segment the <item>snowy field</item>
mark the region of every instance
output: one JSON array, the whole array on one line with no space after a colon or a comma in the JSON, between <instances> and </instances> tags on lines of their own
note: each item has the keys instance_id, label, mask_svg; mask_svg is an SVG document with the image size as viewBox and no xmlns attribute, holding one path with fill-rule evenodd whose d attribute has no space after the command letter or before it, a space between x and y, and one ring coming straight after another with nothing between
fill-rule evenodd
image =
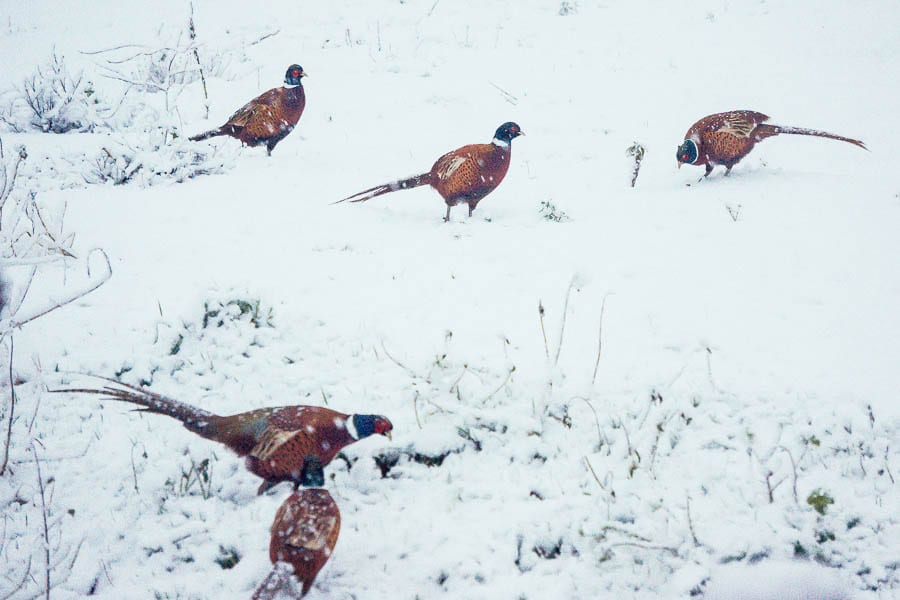
<instances>
[{"instance_id":1,"label":"snowy field","mask_svg":"<svg viewBox=\"0 0 900 600\"><path fill-rule=\"evenodd\" d=\"M246 599L269 571L268 529L290 486L282 484L261 498L241 459L164 417L140 415L115 402L45 393L70 384L97 384L84 373L120 378L220 414L289 403L387 415L395 425L393 441L377 436L351 446L326 469L327 487L340 505L344 525L335 551L308 597L347 600L676 598L737 599L889 599L900 593L900 135L900 6L895 0L764 2L377 0L245 3L194 0L192 39L189 1L79 3L0 0L0 133L8 172L22 144L28 150L0 224L0 263L8 306L0 315L0 453L9 452L0 483L0 600L44 597L49 576L50 598ZM329 203L367 187L428 170L438 155L465 144L488 141L499 124L512 119L522 126L506 179L469 220L461 207L443 224L444 203L431 188L404 191L355 205ZM785 135L764 141L727 178L689 166L676 170L675 148L697 118L733 108L763 111L777 124L816 128L864 140L871 152L830 140ZM306 69L307 111L270 158L227 137L193 144L184 138L221 124L244 102L279 83L294 61ZM55 53L73 78L81 71L81 132L42 132L22 105L23 86ZM10 325L101 282L109 272L113 275L95 291L11 331ZM635 188L626 149L636 141L647 149Z\"/></svg>"}]
</instances>

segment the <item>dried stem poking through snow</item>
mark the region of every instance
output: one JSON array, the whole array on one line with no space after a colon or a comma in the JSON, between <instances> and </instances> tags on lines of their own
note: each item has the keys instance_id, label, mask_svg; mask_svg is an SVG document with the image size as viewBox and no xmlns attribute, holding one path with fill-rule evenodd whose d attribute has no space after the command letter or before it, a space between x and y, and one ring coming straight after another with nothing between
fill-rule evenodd
<instances>
[{"instance_id":1,"label":"dried stem poking through snow","mask_svg":"<svg viewBox=\"0 0 900 600\"><path fill-rule=\"evenodd\" d=\"M605 310L605 303L610 293L604 295L602 300L599 320L598 335L598 343L597 354L591 382L592 386L595 383L601 357L602 347L603 318Z\"/></svg>"},{"instance_id":2,"label":"dried stem poking through snow","mask_svg":"<svg viewBox=\"0 0 900 600\"><path fill-rule=\"evenodd\" d=\"M53 311L74 302L96 290L110 279L113 273L110 260L105 251L99 248L95 248L88 254L87 265L88 275L91 276L90 267L90 256L96 252L100 253L104 259L107 271L95 281L87 283L82 287L60 298L49 298L44 305L34 309L23 317L15 319L11 318L7 324L0 323L0 339L11 331L48 314Z\"/></svg>"},{"instance_id":3,"label":"dried stem poking through snow","mask_svg":"<svg viewBox=\"0 0 900 600\"><path fill-rule=\"evenodd\" d=\"M10 391L10 402L6 438L4 445L4 457L2 463L0 463L0 476L4 475L8 463L12 432L12 427L14 416L16 401L16 397L14 385L13 371L12 367L14 352L13 337L10 335L9 344L9 365L8 380Z\"/></svg>"},{"instance_id":4,"label":"dried stem poking through snow","mask_svg":"<svg viewBox=\"0 0 900 600\"><path fill-rule=\"evenodd\" d=\"M51 578L50 547L45 490L36 446L33 439L31 444L37 475L42 511L44 547L45 567L45 596L47 600L50 600Z\"/></svg>"}]
</instances>

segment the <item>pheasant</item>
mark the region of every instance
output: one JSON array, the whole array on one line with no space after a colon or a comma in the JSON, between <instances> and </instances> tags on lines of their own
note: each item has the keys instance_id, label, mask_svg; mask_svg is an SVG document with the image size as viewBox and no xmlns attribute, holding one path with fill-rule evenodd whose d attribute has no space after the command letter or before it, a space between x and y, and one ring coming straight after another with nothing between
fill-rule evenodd
<instances>
[{"instance_id":1,"label":"pheasant","mask_svg":"<svg viewBox=\"0 0 900 600\"><path fill-rule=\"evenodd\" d=\"M199 408L129 385L109 379L118 387L108 385L101 388L76 388L52 390L57 393L83 393L103 396L108 399L132 403L142 407L138 411L167 415L182 422L187 429L203 437L223 444L244 458L247 469L264 480L257 491L259 495L283 481L292 481L296 489L300 482L306 455L315 455L323 464L327 464L346 446L374 434L379 434L391 438L393 425L385 416L365 414L345 414L327 408L301 405L263 408L228 416L220 416Z\"/></svg>"},{"instance_id":2,"label":"pheasant","mask_svg":"<svg viewBox=\"0 0 900 600\"><path fill-rule=\"evenodd\" d=\"M748 154L760 140L780 134L796 134L823 137L847 142L866 149L865 145L861 141L821 131L764 123L770 118L762 113L746 110L739 110L710 115L696 122L688 131L683 142L678 148L676 153L679 169L682 164L706 165L704 177L708 176L716 165L726 166L726 176L730 173L732 167Z\"/></svg>"},{"instance_id":3,"label":"pheasant","mask_svg":"<svg viewBox=\"0 0 900 600\"><path fill-rule=\"evenodd\" d=\"M271 89L252 100L234 113L225 124L218 128L190 137L190 141L199 141L222 135L229 135L252 147L265 144L269 156L277 144L293 130L301 116L305 107L306 99L301 80L306 74L300 65L294 64L287 68L283 87Z\"/></svg>"},{"instance_id":4,"label":"pheasant","mask_svg":"<svg viewBox=\"0 0 900 600\"><path fill-rule=\"evenodd\" d=\"M271 530L269 556L275 566L270 574L256 590L253 600L272 600L283 597L302 597L309 591L317 575L331 556L339 535L341 518L339 508L328 491L324 489L324 476L321 463L316 455L308 455L305 460L300 482L304 489L294 492L278 509ZM299 593L295 589L301 585Z\"/></svg>"},{"instance_id":5,"label":"pheasant","mask_svg":"<svg viewBox=\"0 0 900 600\"><path fill-rule=\"evenodd\" d=\"M481 199L494 190L503 180L509 167L512 139L525 134L515 122L506 122L498 128L491 143L466 145L442 156L436 161L429 172L376 186L335 202L363 202L384 194L403 189L409 189L428 184L442 196L447 206L444 222L449 221L451 207L465 202L468 206L470 217Z\"/></svg>"}]
</instances>

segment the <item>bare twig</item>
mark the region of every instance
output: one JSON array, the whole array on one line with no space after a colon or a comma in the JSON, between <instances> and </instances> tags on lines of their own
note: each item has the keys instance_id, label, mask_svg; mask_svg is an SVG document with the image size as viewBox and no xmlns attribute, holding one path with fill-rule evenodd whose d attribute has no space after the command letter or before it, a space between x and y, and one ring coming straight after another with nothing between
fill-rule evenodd
<instances>
[{"instance_id":1,"label":"bare twig","mask_svg":"<svg viewBox=\"0 0 900 600\"><path fill-rule=\"evenodd\" d=\"M617 542L619 543L610 544L610 547L634 547L649 550L654 550L665 551L675 556L679 556L677 549L672 547L659 545L642 544L631 542Z\"/></svg>"},{"instance_id":2,"label":"bare twig","mask_svg":"<svg viewBox=\"0 0 900 600\"><path fill-rule=\"evenodd\" d=\"M797 488L798 474L797 470L797 466L793 456L789 449L783 446L778 446L778 450L779 449L785 452L788 456L790 460L792 466L793 478L793 484L792 488L793 496L795 504L799 503Z\"/></svg>"},{"instance_id":3,"label":"bare twig","mask_svg":"<svg viewBox=\"0 0 900 600\"><path fill-rule=\"evenodd\" d=\"M265 40L275 36L279 34L281 30L276 30L273 32L267 33L256 39L246 44L246 46L252 46L256 45Z\"/></svg>"},{"instance_id":4,"label":"bare twig","mask_svg":"<svg viewBox=\"0 0 900 600\"><path fill-rule=\"evenodd\" d=\"M690 495L687 495L686 500L686 507L687 519L690 531L694 545L699 547L701 545L696 535L690 510L690 502L691 500Z\"/></svg>"},{"instance_id":5,"label":"bare twig","mask_svg":"<svg viewBox=\"0 0 900 600\"><path fill-rule=\"evenodd\" d=\"M132 439L131 455L130 453L132 471L133 475L134 489L136 493L140 494L136 466L134 460L134 452L137 442Z\"/></svg>"},{"instance_id":6,"label":"bare twig","mask_svg":"<svg viewBox=\"0 0 900 600\"><path fill-rule=\"evenodd\" d=\"M30 579L31 575L32 558L29 555L25 570L20 580L12 589L9 593L1 597L0 600L10 600L19 591L23 588L26 582Z\"/></svg>"},{"instance_id":7,"label":"bare twig","mask_svg":"<svg viewBox=\"0 0 900 600\"><path fill-rule=\"evenodd\" d=\"M598 434L598 451L603 445L605 441L609 448L609 444L607 440L604 440L598 414L592 403L585 397L581 396L576 396L572 399L579 399L586 403L588 407L589 407L593 414Z\"/></svg>"},{"instance_id":8,"label":"bare twig","mask_svg":"<svg viewBox=\"0 0 900 600\"><path fill-rule=\"evenodd\" d=\"M517 366L513 365L508 372L505 378L499 387L498 387L483 399L481 403L484 403L491 399L495 395L506 386L514 372L516 371L516 367Z\"/></svg>"},{"instance_id":9,"label":"bare twig","mask_svg":"<svg viewBox=\"0 0 900 600\"><path fill-rule=\"evenodd\" d=\"M9 344L9 372L10 404L6 440L4 446L4 457L2 463L0 463L0 476L4 475L8 463L11 441L12 427L14 416L16 400L16 396L14 387L13 370L13 362L14 352L13 337L10 335Z\"/></svg>"},{"instance_id":10,"label":"bare twig","mask_svg":"<svg viewBox=\"0 0 900 600\"><path fill-rule=\"evenodd\" d=\"M50 574L51 569L49 532L45 494L45 490L40 467L40 463L35 443L32 440L32 448L34 460L36 468L42 507L43 528L45 561L45 596L46 600L50 600L50 591L51 587Z\"/></svg>"},{"instance_id":11,"label":"bare twig","mask_svg":"<svg viewBox=\"0 0 900 600\"><path fill-rule=\"evenodd\" d=\"M584 456L583 459L589 471L601 489L602 489L606 492L606 488L597 475L594 469L587 456Z\"/></svg>"},{"instance_id":12,"label":"bare twig","mask_svg":"<svg viewBox=\"0 0 900 600\"><path fill-rule=\"evenodd\" d=\"M30 314L12 321L8 325L9 330L20 328L24 325L41 317L57 309L72 303L97 289L109 280L112 275L112 269L110 260L105 251L99 248L96 248L88 254L88 273L90 276L90 256L95 252L99 252L104 258L106 265L106 273L101 276L98 280L84 288L76 291L60 299L51 299L48 304L35 310ZM7 332L0 330L0 338Z\"/></svg>"},{"instance_id":13,"label":"bare twig","mask_svg":"<svg viewBox=\"0 0 900 600\"><path fill-rule=\"evenodd\" d=\"M885 471L888 475L892 484L896 483L895 482L894 478L891 472L889 465L889 446L886 446L885 451Z\"/></svg>"},{"instance_id":14,"label":"bare twig","mask_svg":"<svg viewBox=\"0 0 900 600\"><path fill-rule=\"evenodd\" d=\"M544 318L545 310L543 306L541 301L539 299L539 304L538 309L539 315L545 350L545 354L548 360L549 358L549 353L548 342L545 327Z\"/></svg>"},{"instance_id":15,"label":"bare twig","mask_svg":"<svg viewBox=\"0 0 900 600\"><path fill-rule=\"evenodd\" d=\"M491 86L498 90L507 102L513 105L517 105L519 99L509 92L492 82L489 82Z\"/></svg>"},{"instance_id":16,"label":"bare twig","mask_svg":"<svg viewBox=\"0 0 900 600\"><path fill-rule=\"evenodd\" d=\"M594 370L593 371L592 379L591 383L594 384L597 376L602 349L602 336L603 318L605 310L605 303L610 293L604 294L604 296L602 301L600 315L598 331L598 347Z\"/></svg>"},{"instance_id":17,"label":"bare twig","mask_svg":"<svg viewBox=\"0 0 900 600\"><path fill-rule=\"evenodd\" d=\"M417 402L419 395L418 389L416 390L415 395L413 399L413 405L416 422L420 430L422 429L422 425L420 420L417 406Z\"/></svg>"},{"instance_id":18,"label":"bare twig","mask_svg":"<svg viewBox=\"0 0 900 600\"><path fill-rule=\"evenodd\" d=\"M202 85L204 98L205 114L205 118L209 119L209 99L205 74L202 65L196 43L196 30L194 20L194 9L193 2L190 2L189 33L193 48L192 49L193 55L197 64Z\"/></svg>"},{"instance_id":19,"label":"bare twig","mask_svg":"<svg viewBox=\"0 0 900 600\"><path fill-rule=\"evenodd\" d=\"M572 289L575 287L575 279L574 275L568 286L565 298L559 336L558 344L554 359L554 365L558 364L559 358L563 344L564 335L567 318L567 310Z\"/></svg>"},{"instance_id":20,"label":"bare twig","mask_svg":"<svg viewBox=\"0 0 900 600\"><path fill-rule=\"evenodd\" d=\"M399 367L408 373L411 377L415 378L419 378L418 374L414 371L393 357L388 351L383 341L382 340L381 345L382 349L387 357Z\"/></svg>"}]
</instances>

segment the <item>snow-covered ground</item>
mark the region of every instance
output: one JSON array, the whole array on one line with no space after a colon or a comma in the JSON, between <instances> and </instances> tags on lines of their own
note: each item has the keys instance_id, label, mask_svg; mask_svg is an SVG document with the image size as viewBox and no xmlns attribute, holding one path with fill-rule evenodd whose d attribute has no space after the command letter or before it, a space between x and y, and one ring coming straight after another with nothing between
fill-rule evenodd
<instances>
[{"instance_id":1,"label":"snow-covered ground","mask_svg":"<svg viewBox=\"0 0 900 600\"><path fill-rule=\"evenodd\" d=\"M224 415L272 404L312 404L391 417L395 438L360 441L326 468L327 485L342 510L341 539L309 597L342 599L519 598L894 598L900 588L900 314L900 136L896 97L900 88L900 6L896 1L700 2L397 0L243 3L194 1L198 54L209 75L209 120L200 81L127 89L121 79L144 51L188 46L188 1L74 3L2 0L0 9L0 118L4 150L27 146L17 191L33 191L46 216L75 236L72 259L43 266L27 297L35 307L99 277L107 253L114 275L97 291L14 332L16 395L8 471L0 478L0 599L41 597L46 584L45 511L53 598L247 598L268 572L268 527L289 486L260 497L240 459L164 417L137 415L118 403L43 393L93 374L114 376ZM523 126L506 180L468 220L460 207L445 225L441 198L428 187L392 194L361 205L329 204L366 187L427 170L440 154L467 143L484 142L508 119ZM829 140L786 135L763 142L726 178L676 166L674 151L689 126L703 115L739 107L763 111L776 123L822 129L865 140L871 152ZM9 102L54 49L72 72L82 71L107 110L93 133L46 134L21 125ZM293 61L306 69L307 112L270 158L227 137L191 145L183 137L221 124L242 103L279 82ZM124 185L97 183L104 149L146 165ZM626 148L637 140L647 152L634 190ZM3 275L21 293L29 268L4 258ZM8 380L0 375L3 442L10 412ZM206 460L206 480L190 471Z\"/></svg>"}]
</instances>

